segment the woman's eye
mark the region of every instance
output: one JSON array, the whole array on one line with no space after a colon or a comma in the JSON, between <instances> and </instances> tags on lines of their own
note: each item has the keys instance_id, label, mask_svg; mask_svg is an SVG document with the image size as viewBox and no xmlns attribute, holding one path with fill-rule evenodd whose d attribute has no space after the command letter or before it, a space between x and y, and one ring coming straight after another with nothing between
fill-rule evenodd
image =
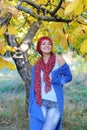
<instances>
[{"instance_id":1,"label":"woman's eye","mask_svg":"<svg viewBox=\"0 0 87 130\"><path fill-rule=\"evenodd\" d=\"M48 43L48 45L51 45L51 43Z\"/></svg>"},{"instance_id":2,"label":"woman's eye","mask_svg":"<svg viewBox=\"0 0 87 130\"><path fill-rule=\"evenodd\" d=\"M43 41L42 45L51 45L51 43L49 41L48 43L44 42Z\"/></svg>"},{"instance_id":3,"label":"woman's eye","mask_svg":"<svg viewBox=\"0 0 87 130\"><path fill-rule=\"evenodd\" d=\"M42 43L42 45L45 45L47 43Z\"/></svg>"}]
</instances>

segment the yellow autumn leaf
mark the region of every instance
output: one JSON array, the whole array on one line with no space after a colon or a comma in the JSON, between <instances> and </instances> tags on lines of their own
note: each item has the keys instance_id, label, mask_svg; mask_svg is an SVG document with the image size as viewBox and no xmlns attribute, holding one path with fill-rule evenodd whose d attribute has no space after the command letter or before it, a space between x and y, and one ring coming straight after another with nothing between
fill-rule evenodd
<instances>
[{"instance_id":1,"label":"yellow autumn leaf","mask_svg":"<svg viewBox=\"0 0 87 130\"><path fill-rule=\"evenodd\" d=\"M3 69L5 67L4 60L1 56L0 58L0 69Z\"/></svg>"},{"instance_id":2,"label":"yellow autumn leaf","mask_svg":"<svg viewBox=\"0 0 87 130\"><path fill-rule=\"evenodd\" d=\"M76 7L74 11L75 13L74 14L76 15L80 15L82 13L84 5L83 2L83 0L79 0L78 6Z\"/></svg>"},{"instance_id":3,"label":"yellow autumn leaf","mask_svg":"<svg viewBox=\"0 0 87 130\"><path fill-rule=\"evenodd\" d=\"M14 26L10 25L8 27L8 32L9 34L13 34L14 35L18 33L18 31Z\"/></svg>"},{"instance_id":4,"label":"yellow autumn leaf","mask_svg":"<svg viewBox=\"0 0 87 130\"><path fill-rule=\"evenodd\" d=\"M5 64L7 68L11 70L15 70L16 68L14 64L10 62L6 61Z\"/></svg>"},{"instance_id":5,"label":"yellow autumn leaf","mask_svg":"<svg viewBox=\"0 0 87 130\"><path fill-rule=\"evenodd\" d=\"M14 1L15 0L10 0L11 5L16 6L17 5L17 1L16 0Z\"/></svg>"},{"instance_id":6,"label":"yellow autumn leaf","mask_svg":"<svg viewBox=\"0 0 87 130\"><path fill-rule=\"evenodd\" d=\"M65 9L64 14L66 15L70 13L78 6L79 2L79 0L74 0L73 2L68 5Z\"/></svg>"},{"instance_id":7,"label":"yellow autumn leaf","mask_svg":"<svg viewBox=\"0 0 87 130\"><path fill-rule=\"evenodd\" d=\"M57 15L62 17L64 14L64 12L62 8L60 8L57 14L59 14Z\"/></svg>"},{"instance_id":8,"label":"yellow autumn leaf","mask_svg":"<svg viewBox=\"0 0 87 130\"><path fill-rule=\"evenodd\" d=\"M75 36L76 35L80 35L82 31L82 26L78 26L74 31Z\"/></svg>"},{"instance_id":9,"label":"yellow autumn leaf","mask_svg":"<svg viewBox=\"0 0 87 130\"><path fill-rule=\"evenodd\" d=\"M3 55L6 53L6 48L2 47L1 49L0 47L0 54Z\"/></svg>"},{"instance_id":10,"label":"yellow autumn leaf","mask_svg":"<svg viewBox=\"0 0 87 130\"><path fill-rule=\"evenodd\" d=\"M87 9L87 0L84 0L84 9Z\"/></svg>"},{"instance_id":11,"label":"yellow autumn leaf","mask_svg":"<svg viewBox=\"0 0 87 130\"><path fill-rule=\"evenodd\" d=\"M14 64L10 62L5 59L4 60L1 56L0 59L0 69L3 69L5 67L9 68L11 70L15 70L16 68Z\"/></svg>"},{"instance_id":12,"label":"yellow autumn leaf","mask_svg":"<svg viewBox=\"0 0 87 130\"><path fill-rule=\"evenodd\" d=\"M0 43L0 54L3 55L6 53L5 42L5 40L1 40Z\"/></svg>"},{"instance_id":13,"label":"yellow autumn leaf","mask_svg":"<svg viewBox=\"0 0 87 130\"><path fill-rule=\"evenodd\" d=\"M82 29L84 30L86 35L87 35L87 26L85 25L84 24Z\"/></svg>"},{"instance_id":14,"label":"yellow autumn leaf","mask_svg":"<svg viewBox=\"0 0 87 130\"><path fill-rule=\"evenodd\" d=\"M35 3L38 4L44 4L42 3L46 4L47 2L47 0L42 0L44 1L40 0L35 0Z\"/></svg>"},{"instance_id":15,"label":"yellow autumn leaf","mask_svg":"<svg viewBox=\"0 0 87 130\"><path fill-rule=\"evenodd\" d=\"M69 34L68 37L69 43L72 44L75 42L75 37L74 36Z\"/></svg>"},{"instance_id":16,"label":"yellow autumn leaf","mask_svg":"<svg viewBox=\"0 0 87 130\"><path fill-rule=\"evenodd\" d=\"M55 35L53 39L54 42L55 40L55 44L60 45L62 38L63 37L59 34L57 35Z\"/></svg>"},{"instance_id":17,"label":"yellow autumn leaf","mask_svg":"<svg viewBox=\"0 0 87 130\"><path fill-rule=\"evenodd\" d=\"M3 35L5 33L6 29L6 25L3 25L0 29L0 35Z\"/></svg>"},{"instance_id":18,"label":"yellow autumn leaf","mask_svg":"<svg viewBox=\"0 0 87 130\"><path fill-rule=\"evenodd\" d=\"M4 47L5 45L5 40L1 40L0 43L0 48Z\"/></svg>"},{"instance_id":19,"label":"yellow autumn leaf","mask_svg":"<svg viewBox=\"0 0 87 130\"><path fill-rule=\"evenodd\" d=\"M33 54L29 56L28 59L31 66L33 66L40 58L40 56L36 56L36 58L34 54Z\"/></svg>"},{"instance_id":20,"label":"yellow autumn leaf","mask_svg":"<svg viewBox=\"0 0 87 130\"><path fill-rule=\"evenodd\" d=\"M83 54L87 53L87 38L82 44L80 48L81 53Z\"/></svg>"},{"instance_id":21,"label":"yellow autumn leaf","mask_svg":"<svg viewBox=\"0 0 87 130\"><path fill-rule=\"evenodd\" d=\"M55 46L53 46L52 51L52 52L56 53L57 50Z\"/></svg>"},{"instance_id":22,"label":"yellow autumn leaf","mask_svg":"<svg viewBox=\"0 0 87 130\"><path fill-rule=\"evenodd\" d=\"M16 52L16 49L12 47L7 45L6 48L7 50L12 52Z\"/></svg>"},{"instance_id":23,"label":"yellow autumn leaf","mask_svg":"<svg viewBox=\"0 0 87 130\"><path fill-rule=\"evenodd\" d=\"M59 35L58 33L59 36L58 41L61 40L60 42L64 49L67 50L68 49L67 40L67 35L64 34L63 31L59 30Z\"/></svg>"},{"instance_id":24,"label":"yellow autumn leaf","mask_svg":"<svg viewBox=\"0 0 87 130\"><path fill-rule=\"evenodd\" d=\"M67 38L66 34L63 38L62 43L63 48L66 50L68 50Z\"/></svg>"}]
</instances>

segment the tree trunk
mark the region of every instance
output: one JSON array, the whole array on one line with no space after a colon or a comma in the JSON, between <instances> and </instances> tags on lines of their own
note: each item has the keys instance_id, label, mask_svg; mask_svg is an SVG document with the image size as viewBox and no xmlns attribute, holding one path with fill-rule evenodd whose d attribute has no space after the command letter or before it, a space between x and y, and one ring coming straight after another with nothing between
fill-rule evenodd
<instances>
[{"instance_id":1,"label":"tree trunk","mask_svg":"<svg viewBox=\"0 0 87 130\"><path fill-rule=\"evenodd\" d=\"M26 46L29 47L29 44L30 46L32 40L39 28L39 23L33 23L30 27L25 37L20 45L21 46L18 46L17 41L15 37L16 36L11 35L7 33L5 34L8 44L13 47L17 47L16 48L17 51L15 53L11 53L12 57L15 62L16 67L18 71L18 72L20 75L25 84L26 98L26 113L28 117L28 108L29 102L28 104L29 96L29 89L30 85L29 87L31 80L31 66L27 59L27 56L26 56L28 48L26 49L25 50ZM25 44L25 48L23 48L23 46L21 45Z\"/></svg>"}]
</instances>

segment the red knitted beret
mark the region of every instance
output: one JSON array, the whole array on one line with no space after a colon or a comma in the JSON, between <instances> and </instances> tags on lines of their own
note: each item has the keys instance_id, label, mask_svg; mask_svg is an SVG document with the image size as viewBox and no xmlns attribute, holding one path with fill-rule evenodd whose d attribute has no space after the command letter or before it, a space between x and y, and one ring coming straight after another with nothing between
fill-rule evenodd
<instances>
[{"instance_id":1,"label":"red knitted beret","mask_svg":"<svg viewBox=\"0 0 87 130\"><path fill-rule=\"evenodd\" d=\"M37 43L36 49L41 55L41 49L40 48L41 44L44 40L48 40L51 44L53 46L52 40L48 37L46 36L44 36L40 38L39 39Z\"/></svg>"}]
</instances>

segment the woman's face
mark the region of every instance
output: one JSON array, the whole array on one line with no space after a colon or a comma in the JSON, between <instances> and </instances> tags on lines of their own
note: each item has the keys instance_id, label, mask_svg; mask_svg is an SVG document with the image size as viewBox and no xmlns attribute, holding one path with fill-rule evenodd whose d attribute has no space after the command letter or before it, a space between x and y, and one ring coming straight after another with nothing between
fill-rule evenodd
<instances>
[{"instance_id":1,"label":"woman's face","mask_svg":"<svg viewBox=\"0 0 87 130\"><path fill-rule=\"evenodd\" d=\"M52 46L49 40L43 40L41 44L41 48L40 46L41 50L41 51L44 55L44 53L47 54L51 53L52 47Z\"/></svg>"}]
</instances>

